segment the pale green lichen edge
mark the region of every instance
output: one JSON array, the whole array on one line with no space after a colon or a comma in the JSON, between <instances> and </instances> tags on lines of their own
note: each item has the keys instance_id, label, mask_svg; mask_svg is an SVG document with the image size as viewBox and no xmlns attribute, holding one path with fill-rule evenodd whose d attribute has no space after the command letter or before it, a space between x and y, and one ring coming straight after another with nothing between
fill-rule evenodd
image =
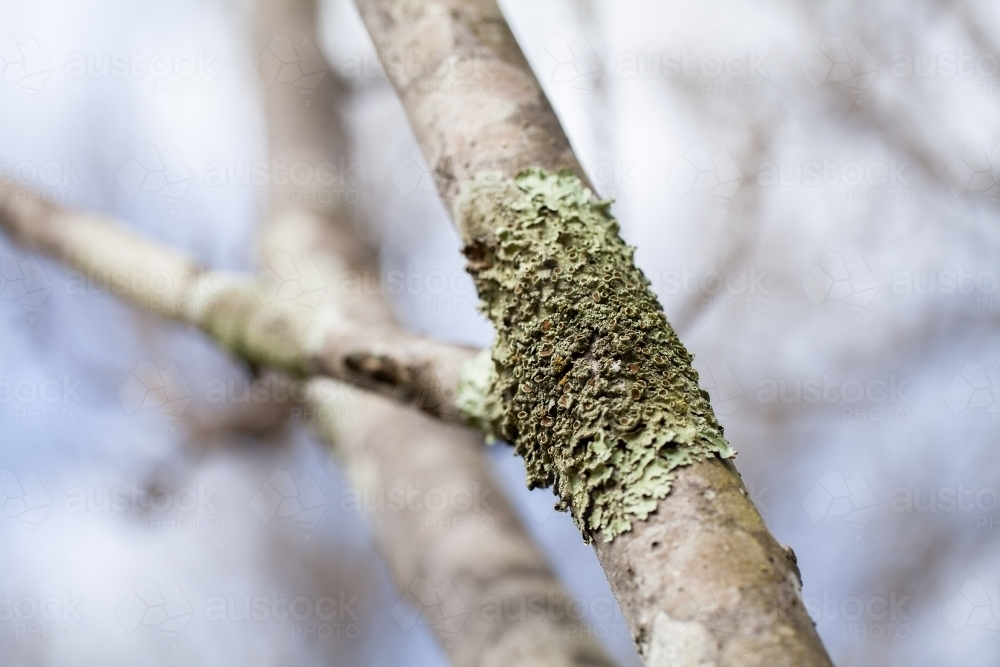
<instances>
[{"instance_id":1,"label":"pale green lichen edge","mask_svg":"<svg viewBox=\"0 0 1000 667\"><path fill-rule=\"evenodd\" d=\"M525 461L529 488L554 486L560 509L568 509L587 541L599 534L606 541L630 529L634 520L645 520L671 488L674 469L713 456L733 456L691 363L692 358L667 322L646 278L633 262L634 249L623 243L608 201L596 200L572 172L552 173L536 167L509 179L498 173L482 173L464 187L454 209L467 244L463 249L480 295L482 309L496 327L496 338L488 356L466 366L458 403L473 425L513 444Z\"/></svg>"}]
</instances>

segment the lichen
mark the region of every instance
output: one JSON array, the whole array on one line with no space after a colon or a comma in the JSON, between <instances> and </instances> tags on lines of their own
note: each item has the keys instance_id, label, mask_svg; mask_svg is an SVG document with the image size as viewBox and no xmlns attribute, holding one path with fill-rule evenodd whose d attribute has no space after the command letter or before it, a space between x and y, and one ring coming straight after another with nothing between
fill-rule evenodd
<instances>
[{"instance_id":1,"label":"lichen","mask_svg":"<svg viewBox=\"0 0 1000 667\"><path fill-rule=\"evenodd\" d=\"M459 409L465 416L469 425L484 432L487 442L494 441L498 436L493 429L499 422L503 414L503 406L492 389L496 379L495 367L489 350L483 350L463 367L455 401Z\"/></svg>"},{"instance_id":2,"label":"lichen","mask_svg":"<svg viewBox=\"0 0 1000 667\"><path fill-rule=\"evenodd\" d=\"M568 170L557 174L535 168L510 179L496 173L481 174L464 188L454 207L467 244L463 248L481 300L481 308L497 329L489 366L471 365L466 373L461 406L472 422L510 442L525 461L529 488L554 486L560 509L568 509L587 541L598 535L607 541L630 529L633 521L646 519L670 490L674 469L711 456L733 457L704 391L700 390L691 357L668 323L648 281L634 263L634 249L623 243L608 200L597 200Z\"/></svg>"}]
</instances>

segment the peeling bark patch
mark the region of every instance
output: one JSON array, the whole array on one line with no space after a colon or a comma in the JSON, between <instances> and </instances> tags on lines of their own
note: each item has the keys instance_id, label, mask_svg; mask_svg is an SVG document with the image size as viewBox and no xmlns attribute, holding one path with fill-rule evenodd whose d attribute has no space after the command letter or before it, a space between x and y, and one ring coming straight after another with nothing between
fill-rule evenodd
<instances>
[{"instance_id":1,"label":"peeling bark patch","mask_svg":"<svg viewBox=\"0 0 1000 667\"><path fill-rule=\"evenodd\" d=\"M634 250L621 240L617 221L609 214L610 201L596 200L571 171L554 173L534 167L511 179L499 173L482 173L465 185L454 210L472 259L467 267L476 282L482 309L495 325L496 338L489 354L493 364L471 363L460 392L460 405L471 421L511 443L525 460L529 488L554 486L559 499L558 509L569 510L587 541L599 534L605 542L630 529L633 520L644 520L670 490L674 469L711 456L733 456L691 364L692 358L667 322L649 284L632 259Z\"/></svg>"},{"instance_id":2,"label":"peeling bark patch","mask_svg":"<svg viewBox=\"0 0 1000 667\"><path fill-rule=\"evenodd\" d=\"M646 652L649 665L669 665L673 667L716 667L719 663L719 653L718 644L708 627L693 621L686 622L675 619L660 611L655 618L652 637Z\"/></svg>"}]
</instances>

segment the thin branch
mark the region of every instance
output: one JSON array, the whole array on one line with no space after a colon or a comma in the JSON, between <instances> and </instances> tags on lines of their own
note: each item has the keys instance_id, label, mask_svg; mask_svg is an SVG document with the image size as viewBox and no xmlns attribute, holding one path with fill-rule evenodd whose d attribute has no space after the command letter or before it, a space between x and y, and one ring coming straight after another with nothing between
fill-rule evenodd
<instances>
[{"instance_id":1,"label":"thin branch","mask_svg":"<svg viewBox=\"0 0 1000 667\"><path fill-rule=\"evenodd\" d=\"M272 368L294 376L324 375L388 395L402 404L413 404L440 418L454 421L461 417L454 400L462 365L474 355L474 350L413 335L395 327L373 327L355 321L334 307L303 309L291 301L274 297L278 286L265 278L205 269L189 257L133 234L116 221L102 216L67 210L39 200L37 193L0 184L0 226L24 246L51 256L94 279L108 282L110 289L142 309L195 326L209 335L230 352L254 364Z\"/></svg>"}]
</instances>

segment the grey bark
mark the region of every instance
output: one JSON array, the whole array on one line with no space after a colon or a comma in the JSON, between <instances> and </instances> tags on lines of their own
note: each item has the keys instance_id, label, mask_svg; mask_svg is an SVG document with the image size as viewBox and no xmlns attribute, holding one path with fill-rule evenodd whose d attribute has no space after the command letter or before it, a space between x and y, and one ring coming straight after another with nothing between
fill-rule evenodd
<instances>
[{"instance_id":1,"label":"grey bark","mask_svg":"<svg viewBox=\"0 0 1000 667\"><path fill-rule=\"evenodd\" d=\"M648 519L607 543L595 547L639 650L647 665L829 666L830 660L800 599L800 576L792 552L775 542L748 496L735 467L716 458L678 469L673 489ZM355 0L432 170L441 196L451 208L458 194L480 174L495 171L510 179L525 168L570 169L587 182L557 119L494 0ZM472 240L461 210L451 210L457 227L467 241Z\"/></svg>"}]
</instances>

